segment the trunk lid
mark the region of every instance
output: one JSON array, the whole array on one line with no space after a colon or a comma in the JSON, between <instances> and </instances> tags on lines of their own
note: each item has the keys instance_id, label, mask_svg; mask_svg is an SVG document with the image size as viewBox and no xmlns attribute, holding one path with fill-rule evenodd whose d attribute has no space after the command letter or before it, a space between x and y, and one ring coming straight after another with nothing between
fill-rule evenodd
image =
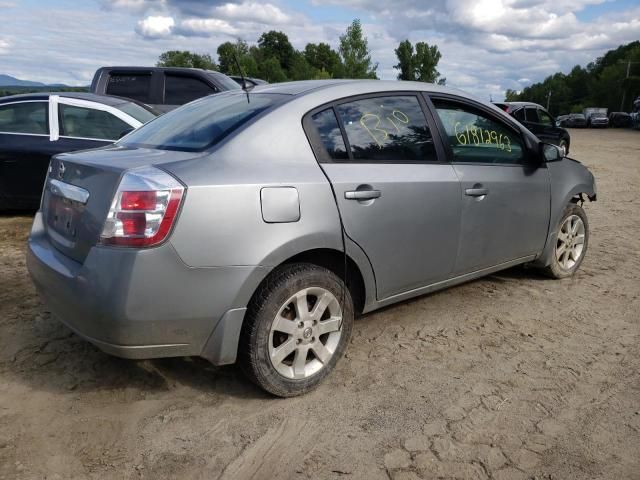
<instances>
[{"instance_id":1,"label":"trunk lid","mask_svg":"<svg viewBox=\"0 0 640 480\"><path fill-rule=\"evenodd\" d=\"M54 247L67 256L80 263L84 261L90 249L98 243L106 217L123 173L134 168L151 165L156 166L191 159L200 154L183 152L121 147L116 145L99 149L57 155L52 158L43 194L41 209L47 234Z\"/></svg>"}]
</instances>

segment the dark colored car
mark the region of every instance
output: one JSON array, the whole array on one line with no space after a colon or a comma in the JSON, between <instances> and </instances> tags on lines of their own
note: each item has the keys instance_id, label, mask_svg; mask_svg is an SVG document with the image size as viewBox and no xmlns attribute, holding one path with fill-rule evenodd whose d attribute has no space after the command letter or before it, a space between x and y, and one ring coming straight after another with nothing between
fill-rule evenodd
<instances>
[{"instance_id":1,"label":"dark colored car","mask_svg":"<svg viewBox=\"0 0 640 480\"><path fill-rule=\"evenodd\" d=\"M112 95L129 98L149 105L162 112L167 112L179 106L208 95L241 88L233 79L219 72L193 68L161 67L125 67L103 67L97 70L91 84L90 91L94 93Z\"/></svg>"},{"instance_id":2,"label":"dark colored car","mask_svg":"<svg viewBox=\"0 0 640 480\"><path fill-rule=\"evenodd\" d=\"M565 154L569 154L570 140L570 135L565 129L556 125L556 121L541 105L530 102L503 102L495 104L514 117L541 140L558 146L563 150Z\"/></svg>"},{"instance_id":3,"label":"dark colored car","mask_svg":"<svg viewBox=\"0 0 640 480\"><path fill-rule=\"evenodd\" d=\"M579 113L558 116L556 120L556 124L558 127L573 128L586 128L586 120L584 115Z\"/></svg>"},{"instance_id":4,"label":"dark colored car","mask_svg":"<svg viewBox=\"0 0 640 480\"><path fill-rule=\"evenodd\" d=\"M632 122L631 115L625 112L611 112L609 115L609 125L613 127L620 128L629 128L632 126Z\"/></svg>"},{"instance_id":5,"label":"dark colored car","mask_svg":"<svg viewBox=\"0 0 640 480\"><path fill-rule=\"evenodd\" d=\"M39 93L4 97L0 99L0 209L29 209L38 207L51 155L99 147L110 144L158 115L152 109L127 99L83 93L68 92L64 93Z\"/></svg>"},{"instance_id":6,"label":"dark colored car","mask_svg":"<svg viewBox=\"0 0 640 480\"><path fill-rule=\"evenodd\" d=\"M267 84L269 83L264 80L260 79L251 77L244 77L244 80L249 88L254 87L258 85L262 85ZM230 78L232 79L242 87L243 81L243 77L235 75L231 75Z\"/></svg>"}]
</instances>

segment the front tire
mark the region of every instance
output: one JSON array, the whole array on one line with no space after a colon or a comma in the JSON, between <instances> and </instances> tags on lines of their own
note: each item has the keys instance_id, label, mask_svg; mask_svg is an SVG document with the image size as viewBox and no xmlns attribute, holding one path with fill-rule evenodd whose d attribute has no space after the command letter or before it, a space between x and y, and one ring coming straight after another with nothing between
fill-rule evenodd
<instances>
[{"instance_id":1,"label":"front tire","mask_svg":"<svg viewBox=\"0 0 640 480\"><path fill-rule=\"evenodd\" d=\"M580 266L585 256L587 250L589 239L589 223L584 209L576 204L571 203L566 209L561 219L557 228L556 242L550 264L544 270L546 274L553 278L559 279L568 277L573 275Z\"/></svg>"},{"instance_id":2,"label":"front tire","mask_svg":"<svg viewBox=\"0 0 640 480\"><path fill-rule=\"evenodd\" d=\"M260 288L250 303L240 337L239 364L249 379L270 393L282 397L290 397L303 394L317 387L333 369L346 348L350 337L354 316L353 300L343 281L330 270L313 264L299 263L284 266L273 272Z\"/></svg>"}]
</instances>

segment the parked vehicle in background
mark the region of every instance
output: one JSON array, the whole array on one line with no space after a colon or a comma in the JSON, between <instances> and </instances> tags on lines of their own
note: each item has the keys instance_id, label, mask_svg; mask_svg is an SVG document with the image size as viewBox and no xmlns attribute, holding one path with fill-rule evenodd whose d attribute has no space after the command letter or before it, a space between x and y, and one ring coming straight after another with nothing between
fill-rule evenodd
<instances>
[{"instance_id":1,"label":"parked vehicle in background","mask_svg":"<svg viewBox=\"0 0 640 480\"><path fill-rule=\"evenodd\" d=\"M217 365L238 361L251 380L275 395L292 396L312 390L330 373L347 347L355 314L366 312L516 265L533 262L555 279L573 275L583 261L589 241L589 226L580 199L597 199L594 177L583 164L563 157L559 148L542 142L518 122L495 107L443 86L419 82L341 80L281 83L206 97L171 111L107 148L56 156L29 239L27 265L39 293L54 315L104 351L124 357L202 356Z\"/></svg>"},{"instance_id":2,"label":"parked vehicle in background","mask_svg":"<svg viewBox=\"0 0 640 480\"><path fill-rule=\"evenodd\" d=\"M592 107L590 108L585 108L583 112L586 119L588 129L589 128L596 128L601 127L606 128L609 124L609 120L607 116L608 108L596 108Z\"/></svg>"},{"instance_id":3,"label":"parked vehicle in background","mask_svg":"<svg viewBox=\"0 0 640 480\"><path fill-rule=\"evenodd\" d=\"M251 88L255 86L260 85L268 84L269 83L264 80L250 77L244 77L244 79L248 88ZM243 77L234 75L231 75L230 78L231 78L242 87L243 85Z\"/></svg>"},{"instance_id":4,"label":"parked vehicle in background","mask_svg":"<svg viewBox=\"0 0 640 480\"><path fill-rule=\"evenodd\" d=\"M632 126L632 119L630 114L625 112L611 112L609 115L609 126L619 128L628 128Z\"/></svg>"},{"instance_id":5,"label":"parked vehicle in background","mask_svg":"<svg viewBox=\"0 0 640 480\"><path fill-rule=\"evenodd\" d=\"M556 125L560 127L571 128L582 128L586 127L586 120L583 114L577 113L572 114L564 115L557 117L556 121Z\"/></svg>"},{"instance_id":6,"label":"parked vehicle in background","mask_svg":"<svg viewBox=\"0 0 640 480\"><path fill-rule=\"evenodd\" d=\"M63 93L37 93L4 97L0 98L0 209L34 209L38 207L51 155L55 154L99 147L107 145L157 116L156 112L148 107L127 99L83 93L67 92Z\"/></svg>"},{"instance_id":7,"label":"parked vehicle in background","mask_svg":"<svg viewBox=\"0 0 640 480\"><path fill-rule=\"evenodd\" d=\"M556 121L542 106L531 102L496 102L495 105L514 117L541 140L558 146L564 151L565 155L569 153L570 143L570 135L564 128L557 126Z\"/></svg>"},{"instance_id":8,"label":"parked vehicle in background","mask_svg":"<svg viewBox=\"0 0 640 480\"><path fill-rule=\"evenodd\" d=\"M103 67L97 70L93 78L90 89L91 93L111 95L129 98L151 106L161 112L167 112L179 106L204 96L230 90L239 89L239 85L229 77L219 72L193 68L161 67L125 67Z\"/></svg>"}]
</instances>

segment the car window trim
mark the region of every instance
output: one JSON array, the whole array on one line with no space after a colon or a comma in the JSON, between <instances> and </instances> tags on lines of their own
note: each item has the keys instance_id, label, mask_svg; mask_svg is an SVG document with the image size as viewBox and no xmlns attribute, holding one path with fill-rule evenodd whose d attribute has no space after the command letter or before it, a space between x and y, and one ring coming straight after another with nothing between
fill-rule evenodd
<instances>
[{"instance_id":1,"label":"car window trim","mask_svg":"<svg viewBox=\"0 0 640 480\"><path fill-rule=\"evenodd\" d=\"M384 91L353 95L327 102L305 113L302 118L302 126L318 162L321 163L382 165L387 164L414 164L435 165L448 164L447 156L438 136L434 133L435 125L420 91L404 90ZM349 141L342 120L338 114L336 107L340 105L364 99L394 96L411 96L416 97L425 118L426 123L431 133L436 153L436 161L418 160L386 160L382 161L369 159L354 159ZM349 159L331 159L318 134L312 119L314 115L330 108L336 117Z\"/></svg>"},{"instance_id":2,"label":"car window trim","mask_svg":"<svg viewBox=\"0 0 640 480\"><path fill-rule=\"evenodd\" d=\"M49 99L50 105L49 104L50 117L50 140L54 141L61 137L93 140L91 138L81 137L77 137L66 135L61 135L60 114L59 104L72 106L107 112L111 114L136 129L143 125L143 123L124 112L112 106L87 100L61 96L57 95L51 95ZM95 139L109 142L114 142L119 139Z\"/></svg>"},{"instance_id":3,"label":"car window trim","mask_svg":"<svg viewBox=\"0 0 640 480\"><path fill-rule=\"evenodd\" d=\"M51 123L51 106L46 98L39 100L21 100L2 103L1 102L0 107L16 104L31 103L37 103L39 102L47 104L47 111L48 115L47 126L49 133L45 134L39 133L15 132L10 132L0 131L0 134L7 135L25 135L41 137L48 137L51 141L51 130L52 132Z\"/></svg>"},{"instance_id":4,"label":"car window trim","mask_svg":"<svg viewBox=\"0 0 640 480\"><path fill-rule=\"evenodd\" d=\"M488 166L513 167L531 167L528 159L527 148L522 131L515 123L518 122L506 113L503 119L494 111L481 103L468 98L463 97L447 93L435 93L423 92L424 97L427 104L432 111L438 128L438 133L447 153L447 158L451 164ZM431 99L447 101L455 103L475 109L485 114L490 119L512 130L519 137L523 151L523 159L520 163L494 162L467 162L455 160L452 148L448 139L444 125L437 113L437 109Z\"/></svg>"}]
</instances>

